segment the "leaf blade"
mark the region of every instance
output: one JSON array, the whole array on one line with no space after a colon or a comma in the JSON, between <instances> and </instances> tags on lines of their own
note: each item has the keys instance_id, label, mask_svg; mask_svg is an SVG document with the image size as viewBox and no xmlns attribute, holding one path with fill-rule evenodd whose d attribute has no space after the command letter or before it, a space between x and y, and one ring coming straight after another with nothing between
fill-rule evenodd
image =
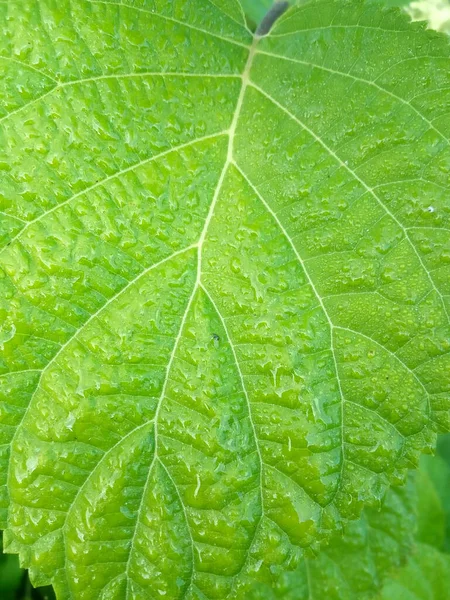
<instances>
[{"instance_id":1,"label":"leaf blade","mask_svg":"<svg viewBox=\"0 0 450 600\"><path fill-rule=\"evenodd\" d=\"M23 397L3 421L5 466L12 442L9 526L6 539L41 583L53 580L64 598L86 594L80 548L69 557L73 584L64 580L64 539L73 541L86 508L84 495L104 456L114 458L114 447L153 418L166 417L174 428L185 410L172 402L170 420L163 410L184 339L180 337L195 308L200 337L208 341L207 356L224 349L248 411L240 430L231 425L220 439L220 419L210 430L222 444L244 442L245 454L236 453L245 468L214 474L214 485L231 498L235 482L259 482L247 503L236 503L229 538L238 540L231 556L203 547L201 526L216 538L229 524L219 519L217 528L196 513L195 504L209 475L203 463L191 459L194 479L178 468L186 449L167 438L164 459L145 455L151 481L161 486L162 529L169 516L163 499L173 508L181 534L173 543L189 555L185 531L193 529L193 583L186 584L189 561L179 563L180 594L217 593L221 598L240 590L240 573L257 575L261 559L269 555L274 570L292 567L307 546L316 546L344 521L378 500L434 442L434 429L448 424L448 337L447 274L438 227L448 219L444 202L433 195L445 185L442 174L448 155L445 125L433 101L413 106L393 84L399 79L427 96L441 87L446 75L442 67L425 86L422 75L448 59L448 45L392 12L381 13L402 57L410 31L435 49L438 58L423 58L420 74L404 78L365 25L376 13L361 2L331 3L312 2L286 13L269 37L252 45L236 3L180 3L143 2L141 7L77 0L73 7L78 32L49 1L38 3L59 38L47 51L35 3L25 7L26 30L12 10L11 30L33 36L31 101L16 103L2 124L14 144L12 177L1 196L19 200L4 207L15 219L27 221L21 233L13 230L1 256L7 321L2 331L6 372L28 370L29 384L38 388L20 425L29 396ZM119 548L135 578L93 564L101 594L140 594L147 580L138 578L135 557L144 522L124 501L131 485L126 478L106 501L125 524L131 513L135 531ZM408 200L403 183L412 181L421 167L430 169L422 190L433 211ZM31 153L36 179L22 185L16 176ZM175 594L168 561L163 565L165 576L154 584ZM398 177L396 169L414 141L419 151ZM366 67L350 65L368 34ZM198 408L194 392L203 384L190 373L187 384L193 409ZM10 127L21 118L26 146L20 148ZM356 105L359 100L377 133L375 145L366 138L367 118ZM197 366L213 379L218 364L203 357ZM35 131L37 122L55 133L57 145ZM105 541L114 527L101 520L101 489L98 522ZM348 106L341 98L350 78L354 91ZM152 488L141 483L139 494L145 508ZM161 40L183 42L183 57ZM314 29L305 16L313 12L320 23ZM374 94L382 96L381 108L371 108ZM312 32L292 34L305 21ZM197 418L207 440L210 432L207 422ZM411 114L415 115L405 134L400 128ZM49 77L64 81L48 91ZM90 541L98 531L84 523ZM158 570L153 554L145 569ZM395 129L386 126L386 113L395 120ZM66 143L69 150L63 161L59 152ZM4 397L19 391L6 385ZM343 67L354 66L358 75L350 75ZM149 273L152 285L139 285ZM200 296L209 310L199 310Z\"/></svg>"}]
</instances>

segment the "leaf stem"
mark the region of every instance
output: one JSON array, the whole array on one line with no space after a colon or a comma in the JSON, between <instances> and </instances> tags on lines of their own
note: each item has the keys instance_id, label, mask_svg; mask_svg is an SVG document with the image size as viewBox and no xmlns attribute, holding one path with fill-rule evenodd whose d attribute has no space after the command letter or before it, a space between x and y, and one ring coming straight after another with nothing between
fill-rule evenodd
<instances>
[{"instance_id":1,"label":"leaf stem","mask_svg":"<svg viewBox=\"0 0 450 600\"><path fill-rule=\"evenodd\" d=\"M289 1L276 1L272 6L266 14L257 28L255 34L256 36L261 37L267 35L276 21L289 7Z\"/></svg>"}]
</instances>

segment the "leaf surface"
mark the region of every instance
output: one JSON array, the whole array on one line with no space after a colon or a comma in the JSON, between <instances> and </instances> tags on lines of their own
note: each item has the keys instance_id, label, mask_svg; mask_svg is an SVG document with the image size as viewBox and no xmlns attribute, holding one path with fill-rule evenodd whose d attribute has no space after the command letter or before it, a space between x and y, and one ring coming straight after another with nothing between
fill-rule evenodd
<instances>
[{"instance_id":1,"label":"leaf surface","mask_svg":"<svg viewBox=\"0 0 450 600\"><path fill-rule=\"evenodd\" d=\"M236 0L148 1L139 2L18 0L0 4L1 133L0 370L1 515L9 551L18 552L36 584L53 582L61 598L238 597L243 580L294 567L306 548L317 546L345 522L377 502L434 443L436 429L448 427L450 382L449 135L450 48L447 39L414 24L398 11L363 2L310 2L284 13L267 38L254 38L245 27L243 10Z\"/></svg>"}]
</instances>

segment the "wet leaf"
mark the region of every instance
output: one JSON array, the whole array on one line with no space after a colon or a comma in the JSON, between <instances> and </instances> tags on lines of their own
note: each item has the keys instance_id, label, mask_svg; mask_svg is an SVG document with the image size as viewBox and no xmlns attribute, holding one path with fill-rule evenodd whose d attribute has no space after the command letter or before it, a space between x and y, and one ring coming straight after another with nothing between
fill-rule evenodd
<instances>
[{"instance_id":1,"label":"wet leaf","mask_svg":"<svg viewBox=\"0 0 450 600\"><path fill-rule=\"evenodd\" d=\"M52 582L61 598L238 598L248 577L266 583L273 572L290 569L366 506L378 506L390 484L399 482L449 424L450 362L449 125L450 49L447 38L410 22L401 11L358 1L308 2L281 15L268 36L255 38L246 28L243 10L236 0L141 1L131 4L102 0L18 0L0 4L1 249L0 254L0 508L8 551L18 553L36 585Z\"/></svg>"}]
</instances>

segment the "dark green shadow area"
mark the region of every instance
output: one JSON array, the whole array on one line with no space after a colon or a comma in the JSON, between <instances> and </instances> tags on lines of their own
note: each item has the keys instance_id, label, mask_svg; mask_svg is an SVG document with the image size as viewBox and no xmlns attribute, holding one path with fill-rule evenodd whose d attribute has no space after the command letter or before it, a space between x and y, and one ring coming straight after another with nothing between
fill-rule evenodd
<instances>
[{"instance_id":1,"label":"dark green shadow area","mask_svg":"<svg viewBox=\"0 0 450 600\"><path fill-rule=\"evenodd\" d=\"M0 600L55 600L55 595L51 586L37 588L33 588L30 582L27 571L20 568L18 557L15 555L3 554L2 535L0 531Z\"/></svg>"}]
</instances>

